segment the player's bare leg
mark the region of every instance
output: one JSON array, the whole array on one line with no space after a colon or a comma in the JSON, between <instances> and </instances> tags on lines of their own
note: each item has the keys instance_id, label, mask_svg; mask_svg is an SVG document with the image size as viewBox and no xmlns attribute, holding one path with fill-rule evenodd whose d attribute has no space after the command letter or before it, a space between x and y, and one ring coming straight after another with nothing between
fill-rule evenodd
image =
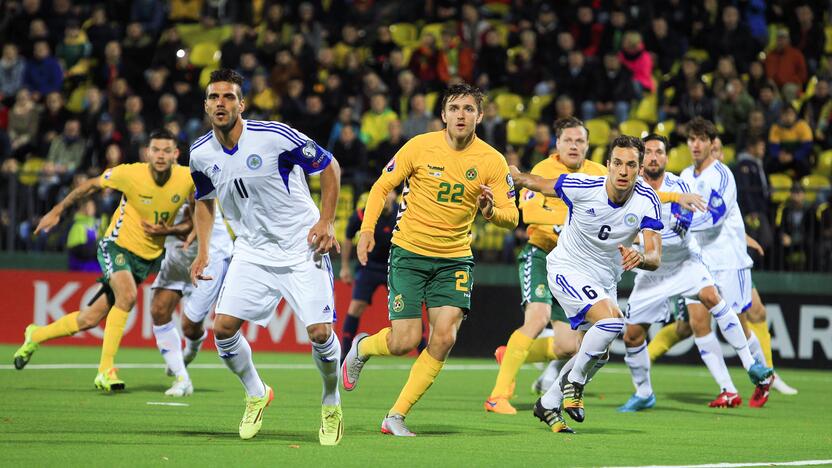
<instances>
[{"instance_id":1,"label":"player's bare leg","mask_svg":"<svg viewBox=\"0 0 832 468\"><path fill-rule=\"evenodd\" d=\"M572 329L567 323L557 320L550 321L554 332L552 353L558 358L550 361L542 373L533 383L531 389L533 394L540 396L554 383L563 365L576 353L580 346L583 337L583 333Z\"/></svg>"}]
</instances>

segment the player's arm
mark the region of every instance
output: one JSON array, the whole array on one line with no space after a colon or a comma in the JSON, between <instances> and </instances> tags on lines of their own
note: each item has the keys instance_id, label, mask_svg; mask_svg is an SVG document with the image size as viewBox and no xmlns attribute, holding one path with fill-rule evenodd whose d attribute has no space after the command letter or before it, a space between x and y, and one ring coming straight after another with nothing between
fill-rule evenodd
<instances>
[{"instance_id":1,"label":"player's arm","mask_svg":"<svg viewBox=\"0 0 832 468\"><path fill-rule=\"evenodd\" d=\"M676 203L687 210L704 212L708 209L704 199L698 194L688 192L688 193L657 191L661 203Z\"/></svg>"},{"instance_id":2,"label":"player's arm","mask_svg":"<svg viewBox=\"0 0 832 468\"><path fill-rule=\"evenodd\" d=\"M209 256L210 242L214 221L215 214L214 207L215 199L203 199L195 201L194 226L198 247L197 255L192 264L191 269L191 279L194 285L197 286L197 280L212 280L212 277L204 275L203 272L209 261Z\"/></svg>"},{"instance_id":3,"label":"player's arm","mask_svg":"<svg viewBox=\"0 0 832 468\"><path fill-rule=\"evenodd\" d=\"M621 245L617 246L622 257L622 267L626 272L635 268L652 271L659 268L661 261L661 237L660 232L650 229L643 229L640 234L640 239L643 245L643 253L635 249Z\"/></svg>"},{"instance_id":4,"label":"player's arm","mask_svg":"<svg viewBox=\"0 0 832 468\"><path fill-rule=\"evenodd\" d=\"M736 200L737 194L735 181L729 170L725 176L726 180L720 182L719 190L712 190L710 199L708 200L707 209L704 213L698 213L693 219L690 229L692 231L700 231L719 226L728 218L728 210L732 209L736 204Z\"/></svg>"},{"instance_id":5,"label":"player's arm","mask_svg":"<svg viewBox=\"0 0 832 468\"><path fill-rule=\"evenodd\" d=\"M73 205L78 201L89 196L98 191L102 188L100 176L88 180L77 187L73 190L61 201L42 217L35 230L35 234L42 232L47 232L60 222L60 218L65 209Z\"/></svg>"},{"instance_id":6,"label":"player's arm","mask_svg":"<svg viewBox=\"0 0 832 468\"><path fill-rule=\"evenodd\" d=\"M522 172L516 166L510 166L509 168L511 176L514 181L515 187L523 188L540 193L546 196L555 197L559 196L555 189L556 180L545 178L541 176Z\"/></svg>"},{"instance_id":7,"label":"player's arm","mask_svg":"<svg viewBox=\"0 0 832 468\"><path fill-rule=\"evenodd\" d=\"M382 171L381 175L373 185L369 193L360 230L360 234L356 254L361 265L366 265L369 252L373 250L375 243L374 238L375 226L382 211L388 193L400 185L412 173L412 159L417 150L418 138L414 138L407 142L388 163Z\"/></svg>"},{"instance_id":8,"label":"player's arm","mask_svg":"<svg viewBox=\"0 0 832 468\"><path fill-rule=\"evenodd\" d=\"M519 213L515 200L516 196L514 183L504 159L500 157L500 165L489 171L491 175L488 185L481 185L481 192L478 198L478 205L484 217L490 222L505 229L513 229L517 226L519 219Z\"/></svg>"},{"instance_id":9,"label":"player's arm","mask_svg":"<svg viewBox=\"0 0 832 468\"><path fill-rule=\"evenodd\" d=\"M340 178L341 174L340 165L334 157L331 157L330 161L326 168L322 171L320 176L321 184L321 211L319 221L310 229L307 239L308 244L314 249L316 253L324 254L334 247L336 252L340 252L340 246L335 237L334 223L337 204L340 188Z\"/></svg>"},{"instance_id":10,"label":"player's arm","mask_svg":"<svg viewBox=\"0 0 832 468\"><path fill-rule=\"evenodd\" d=\"M745 236L748 249L749 248L756 251L761 257L765 255L765 252L762 246L753 238L746 233Z\"/></svg>"},{"instance_id":11,"label":"player's arm","mask_svg":"<svg viewBox=\"0 0 832 468\"><path fill-rule=\"evenodd\" d=\"M181 239L185 239L193 229L193 220L189 208L187 216L183 216L183 218L179 223L172 225L168 225L162 222L155 224L148 223L147 221L141 219L141 224L144 231L151 236L167 236L171 235L179 237Z\"/></svg>"}]
</instances>

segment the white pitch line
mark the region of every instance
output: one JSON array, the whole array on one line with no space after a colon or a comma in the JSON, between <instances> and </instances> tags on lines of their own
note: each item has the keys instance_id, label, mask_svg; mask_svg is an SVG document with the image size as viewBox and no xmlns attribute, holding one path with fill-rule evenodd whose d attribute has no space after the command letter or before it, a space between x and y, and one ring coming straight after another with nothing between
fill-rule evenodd
<instances>
[{"instance_id":1,"label":"white pitch line","mask_svg":"<svg viewBox=\"0 0 832 468\"><path fill-rule=\"evenodd\" d=\"M626 467L604 467L607 468L728 468L751 467L774 466L802 466L825 465L832 464L832 460L804 460L802 461L780 462L765 462L743 463L722 463L691 465L650 465Z\"/></svg>"},{"instance_id":2,"label":"white pitch line","mask_svg":"<svg viewBox=\"0 0 832 468\"><path fill-rule=\"evenodd\" d=\"M186 403L168 402L160 402L150 401L145 403L148 405L157 406L166 406L183 407L187 407L190 405Z\"/></svg>"}]
</instances>

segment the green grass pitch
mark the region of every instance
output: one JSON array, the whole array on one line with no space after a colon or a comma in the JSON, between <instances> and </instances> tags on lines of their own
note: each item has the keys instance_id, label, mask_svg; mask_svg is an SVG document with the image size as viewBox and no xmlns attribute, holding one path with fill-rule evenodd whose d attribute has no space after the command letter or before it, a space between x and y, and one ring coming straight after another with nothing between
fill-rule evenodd
<instances>
[{"instance_id":1,"label":"green grass pitch","mask_svg":"<svg viewBox=\"0 0 832 468\"><path fill-rule=\"evenodd\" d=\"M413 358L376 358L367 365L355 392L341 392L346 432L339 447L321 447L316 439L320 420L320 379L309 355L254 353L262 378L275 389L276 398L265 414L262 430L255 439L241 442L236 431L244 408L242 388L236 377L226 370L214 351L203 351L190 371L197 391L190 397L175 400L162 394L172 381L163 374L162 359L154 349L121 349L118 360L128 391L109 395L92 388L99 352L98 348L42 347L25 370L16 372L10 364L14 346L0 346L8 364L0 367L0 466L295 466L299 465L342 466L615 466L798 461L832 459L832 400L829 392L832 376L829 372L781 370L783 377L801 392L791 398L773 392L766 408L708 409L707 402L718 392L703 366L656 365L652 373L658 400L657 408L637 414L618 414L615 409L632 394L630 379L622 363L607 365L588 387L586 396L587 420L582 424L569 422L578 434L553 434L530 414L535 397L527 391L538 370L528 365L518 375L517 416L487 415L481 407L497 375L494 361L451 357L444 371L408 417L408 425L420 437L399 439L379 433L380 422L406 379ZM744 398L751 397L752 385L736 366L731 372ZM47 364L79 364L87 367L48 369L38 367ZM151 402L183 403L188 406L162 406Z\"/></svg>"}]
</instances>

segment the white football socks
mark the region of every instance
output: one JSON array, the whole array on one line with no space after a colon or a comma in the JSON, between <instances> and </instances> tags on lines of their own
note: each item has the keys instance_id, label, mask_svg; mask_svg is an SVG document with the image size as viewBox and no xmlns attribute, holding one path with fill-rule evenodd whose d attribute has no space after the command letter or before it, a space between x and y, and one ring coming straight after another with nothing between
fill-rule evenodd
<instances>
[{"instance_id":1,"label":"white football socks","mask_svg":"<svg viewBox=\"0 0 832 468\"><path fill-rule=\"evenodd\" d=\"M182 343L176 324L172 321L166 324L158 326L154 325L153 330L157 346L168 368L178 378L190 380L183 360Z\"/></svg>"},{"instance_id":2,"label":"white football socks","mask_svg":"<svg viewBox=\"0 0 832 468\"><path fill-rule=\"evenodd\" d=\"M650 376L650 360L646 342L640 346L634 347L627 347L624 360L630 370L633 383L636 391L636 395L641 398L646 398L653 394Z\"/></svg>"},{"instance_id":3,"label":"white football socks","mask_svg":"<svg viewBox=\"0 0 832 468\"><path fill-rule=\"evenodd\" d=\"M735 310L726 303L724 299L710 310L710 312L716 320L722 334L725 339L736 351L742 362L743 367L747 370L754 364L754 360L749 349L747 340Z\"/></svg>"},{"instance_id":4,"label":"white football socks","mask_svg":"<svg viewBox=\"0 0 832 468\"><path fill-rule=\"evenodd\" d=\"M322 405L336 405L340 403L340 396L338 388L339 371L340 369L339 362L341 351L340 343L334 331L333 331L326 342L322 344L312 342L312 353L313 359L320 372L323 382Z\"/></svg>"},{"instance_id":5,"label":"white football socks","mask_svg":"<svg viewBox=\"0 0 832 468\"><path fill-rule=\"evenodd\" d=\"M732 393L738 393L728 372L720 344L717 340L714 331L702 337L694 337L694 342L699 350L700 356L722 391L726 391Z\"/></svg>"},{"instance_id":6,"label":"white football socks","mask_svg":"<svg viewBox=\"0 0 832 468\"><path fill-rule=\"evenodd\" d=\"M219 355L223 360L228 368L237 375L244 387L247 395L250 397L264 397L266 392L265 386L260 377L253 363L250 345L238 329L236 334L227 339L215 339L215 341Z\"/></svg>"}]
</instances>

